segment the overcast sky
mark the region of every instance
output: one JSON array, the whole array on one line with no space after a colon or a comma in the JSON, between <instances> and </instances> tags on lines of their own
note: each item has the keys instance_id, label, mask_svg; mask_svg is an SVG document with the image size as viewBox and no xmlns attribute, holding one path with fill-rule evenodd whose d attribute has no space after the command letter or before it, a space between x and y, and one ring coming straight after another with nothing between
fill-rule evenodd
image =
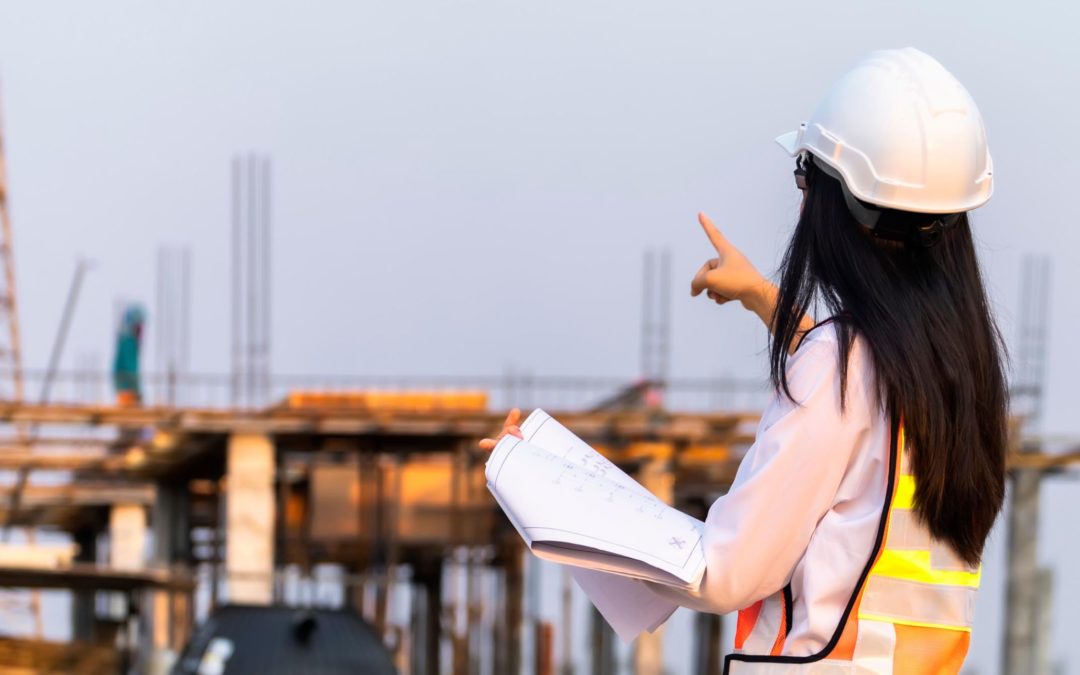
<instances>
[{"instance_id":1,"label":"overcast sky","mask_svg":"<svg viewBox=\"0 0 1080 675\"><path fill-rule=\"evenodd\" d=\"M274 370L287 373L498 374L513 366L536 374L636 375L642 250L653 245L672 249L675 282L672 369L676 377L763 373L764 331L749 313L690 299L684 288L710 251L693 217L704 209L765 273L774 269L798 208L789 159L772 141L804 119L829 83L871 48L917 46L938 58L967 85L985 116L995 167L995 197L973 220L997 315L1011 340L1017 315L1020 261L1027 253L1048 253L1054 264L1046 430L1080 435L1079 361L1069 355L1080 321L1070 290L1080 284L1080 229L1073 224L1080 136L1077 132L1080 5L1059 3L953 2L508 2L0 2L0 71L22 322L28 366L44 366L76 258L94 258L64 365L92 357L104 368L111 355L113 309L118 297L153 302L155 253L160 244L187 245L194 255L193 368L216 373L228 368L229 157L253 148L274 160ZM1066 630L1080 620L1076 546L1065 538L1080 487L1059 479L1045 490L1042 556L1057 569L1053 654L1080 670L1080 655ZM996 673L1003 532L991 545L971 664Z\"/></svg>"}]
</instances>

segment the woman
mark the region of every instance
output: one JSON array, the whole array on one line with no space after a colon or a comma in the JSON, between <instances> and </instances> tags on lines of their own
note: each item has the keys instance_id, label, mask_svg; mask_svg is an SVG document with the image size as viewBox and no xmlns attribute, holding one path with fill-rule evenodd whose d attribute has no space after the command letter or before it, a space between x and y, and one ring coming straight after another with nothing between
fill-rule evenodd
<instances>
[{"instance_id":1,"label":"woman","mask_svg":"<svg viewBox=\"0 0 1080 675\"><path fill-rule=\"evenodd\" d=\"M694 277L691 290L722 304L736 299L769 327L771 378L776 390L729 492L710 507L704 536L707 571L700 591L692 594L653 584L652 589L682 605L717 614L739 610L734 654L727 657L725 673L958 673L968 650L982 549L1003 501L1007 403L1000 339L989 310L966 212L987 202L992 190L991 164L980 114L964 88L936 60L914 49L874 52L838 81L800 129L777 140L796 160L795 181L804 194L800 216L783 261L778 288L768 283L704 215L699 218L717 253ZM518 434L516 411L502 432ZM815 325L811 311L827 317Z\"/></svg>"}]
</instances>

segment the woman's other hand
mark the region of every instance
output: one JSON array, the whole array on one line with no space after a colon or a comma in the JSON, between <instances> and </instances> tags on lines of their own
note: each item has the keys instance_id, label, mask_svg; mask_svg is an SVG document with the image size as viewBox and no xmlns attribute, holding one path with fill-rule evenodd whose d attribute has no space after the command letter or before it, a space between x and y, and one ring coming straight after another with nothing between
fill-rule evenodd
<instances>
[{"instance_id":1,"label":"woman's other hand","mask_svg":"<svg viewBox=\"0 0 1080 675\"><path fill-rule=\"evenodd\" d=\"M502 430L495 439L485 438L478 443L480 449L487 451L491 451L504 436L512 435L518 438L523 438L522 432L518 425L521 415L521 411L517 408L512 408L503 424Z\"/></svg>"},{"instance_id":2,"label":"woman's other hand","mask_svg":"<svg viewBox=\"0 0 1080 675\"><path fill-rule=\"evenodd\" d=\"M749 308L757 304L756 299L770 284L740 251L724 237L705 213L699 213L698 219L718 256L707 260L695 275L691 283L691 295L695 297L704 292L711 299L721 305L732 300L738 300Z\"/></svg>"}]
</instances>

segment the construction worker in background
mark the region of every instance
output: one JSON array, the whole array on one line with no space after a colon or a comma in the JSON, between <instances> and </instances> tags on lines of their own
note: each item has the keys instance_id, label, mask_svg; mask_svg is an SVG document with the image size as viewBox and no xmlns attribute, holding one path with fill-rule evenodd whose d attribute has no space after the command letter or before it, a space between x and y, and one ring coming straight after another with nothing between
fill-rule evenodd
<instances>
[{"instance_id":1,"label":"construction worker in background","mask_svg":"<svg viewBox=\"0 0 1080 675\"><path fill-rule=\"evenodd\" d=\"M735 650L725 661L725 673L910 674L958 673L968 650L983 546L1004 500L1006 444L1006 388L1000 341L981 278L967 212L987 202L992 192L991 162L982 117L968 92L939 62L916 49L874 51L833 85L807 122L776 141L796 159L795 181L803 196L800 215L774 287L702 213L698 218L716 253L694 276L690 291L721 304L737 301L760 317L769 329L771 378L775 391L729 492L710 507L703 536L708 569L699 592L651 584L656 593L701 612L738 613ZM511 412L501 433L519 435L517 411ZM810 310L823 314L815 324Z\"/></svg>"},{"instance_id":2,"label":"construction worker in background","mask_svg":"<svg viewBox=\"0 0 1080 675\"><path fill-rule=\"evenodd\" d=\"M126 307L122 315L117 337L113 371L113 378L117 399L117 406L133 406L141 404L140 374L139 363L141 339L146 313L140 305L134 304Z\"/></svg>"}]
</instances>

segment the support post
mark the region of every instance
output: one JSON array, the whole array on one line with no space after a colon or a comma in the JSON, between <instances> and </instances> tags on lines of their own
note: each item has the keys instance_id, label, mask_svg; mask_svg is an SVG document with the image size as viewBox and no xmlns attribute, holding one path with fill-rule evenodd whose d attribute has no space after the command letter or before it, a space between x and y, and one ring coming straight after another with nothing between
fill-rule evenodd
<instances>
[{"instance_id":1,"label":"support post","mask_svg":"<svg viewBox=\"0 0 1080 675\"><path fill-rule=\"evenodd\" d=\"M554 658L554 629L551 623L546 621L536 621L534 627L534 672L538 675L555 675Z\"/></svg>"},{"instance_id":2,"label":"support post","mask_svg":"<svg viewBox=\"0 0 1080 675\"><path fill-rule=\"evenodd\" d=\"M410 588L409 636L410 634L409 657L410 668L407 672L414 675L423 675L427 672L425 659L426 655L426 606L423 582L423 578L414 567Z\"/></svg>"},{"instance_id":3,"label":"support post","mask_svg":"<svg viewBox=\"0 0 1080 675\"><path fill-rule=\"evenodd\" d=\"M116 504L111 507L109 523L110 544L109 549L111 567L120 570L138 570L144 568L144 555L147 532L147 514L142 504Z\"/></svg>"},{"instance_id":4,"label":"support post","mask_svg":"<svg viewBox=\"0 0 1080 675\"><path fill-rule=\"evenodd\" d=\"M595 608L591 608L591 641L592 645L591 656L591 675L615 675L616 671L614 648L614 633L603 617Z\"/></svg>"},{"instance_id":5,"label":"support post","mask_svg":"<svg viewBox=\"0 0 1080 675\"><path fill-rule=\"evenodd\" d=\"M441 671L440 661L441 651L442 599L442 586L443 566L441 560L429 572L425 580L426 601L425 652L425 672L429 675L439 675Z\"/></svg>"},{"instance_id":6,"label":"support post","mask_svg":"<svg viewBox=\"0 0 1080 675\"><path fill-rule=\"evenodd\" d=\"M521 671L522 660L521 649L523 621L524 579L524 560L522 542L515 532L510 532L504 541L505 591L505 620L507 633L506 638L506 674L511 675L518 675Z\"/></svg>"},{"instance_id":7,"label":"support post","mask_svg":"<svg viewBox=\"0 0 1080 675\"><path fill-rule=\"evenodd\" d=\"M695 646L695 675L721 675L722 669L722 616L708 613L698 613L695 617Z\"/></svg>"},{"instance_id":8,"label":"support post","mask_svg":"<svg viewBox=\"0 0 1080 675\"><path fill-rule=\"evenodd\" d=\"M574 675L573 644L574 635L573 628L573 594L571 577L569 568L564 565L561 574L561 623L560 627L561 637L561 656L560 675Z\"/></svg>"},{"instance_id":9,"label":"support post","mask_svg":"<svg viewBox=\"0 0 1080 675\"><path fill-rule=\"evenodd\" d=\"M452 665L451 672L455 675L469 675L469 633L469 565L467 549L456 549L450 559L452 563L449 569L452 570L450 599L447 611L448 618L447 626L452 648Z\"/></svg>"},{"instance_id":10,"label":"support post","mask_svg":"<svg viewBox=\"0 0 1080 675\"><path fill-rule=\"evenodd\" d=\"M467 617L467 638L469 642L469 662L468 675L481 675L483 655L490 652L485 643L486 633L483 628L484 587L483 583L484 569L481 551L474 549L469 550L467 575L469 579L467 593L468 602Z\"/></svg>"},{"instance_id":11,"label":"support post","mask_svg":"<svg viewBox=\"0 0 1080 675\"><path fill-rule=\"evenodd\" d=\"M375 489L373 502L375 527L372 538L375 555L374 578L375 583L374 616L373 627L380 640L385 641L387 625L387 614L391 564L389 557L389 531L387 513L388 501L386 497L386 471L381 456L377 456L373 465Z\"/></svg>"},{"instance_id":12,"label":"support post","mask_svg":"<svg viewBox=\"0 0 1080 675\"><path fill-rule=\"evenodd\" d=\"M226 572L229 602L262 605L270 605L273 599L274 541L275 506L274 499L275 456L273 442L266 434L234 433L228 440L226 514Z\"/></svg>"},{"instance_id":13,"label":"support post","mask_svg":"<svg viewBox=\"0 0 1080 675\"><path fill-rule=\"evenodd\" d=\"M1037 541L1041 475L1036 469L1015 469L1011 475L1011 495L1008 516L1007 555L1006 633L1003 649L1003 675L1027 675L1035 672L1036 610L1038 604L1039 572L1037 560Z\"/></svg>"},{"instance_id":14,"label":"support post","mask_svg":"<svg viewBox=\"0 0 1080 675\"><path fill-rule=\"evenodd\" d=\"M159 483L156 487L155 497L152 514L152 526L154 538L153 560L157 565L168 566L186 559L188 555L189 537L188 510L188 496L186 485L175 483Z\"/></svg>"},{"instance_id":15,"label":"support post","mask_svg":"<svg viewBox=\"0 0 1080 675\"><path fill-rule=\"evenodd\" d=\"M152 525L154 536L153 560L158 566L170 566L178 562L187 560L189 543L188 496L185 484L171 482L157 484L152 514ZM168 672L177 654L173 639L175 618L171 610L171 591L158 590L145 593L142 597L144 626L149 638L150 650L145 668L147 672L155 674ZM122 561L131 562L139 555L135 549L142 547L129 532L131 540L124 544L125 552L112 551L114 564ZM129 510L125 512L115 511L110 526L115 521L117 527L138 529L138 516Z\"/></svg>"},{"instance_id":16,"label":"support post","mask_svg":"<svg viewBox=\"0 0 1080 675\"><path fill-rule=\"evenodd\" d=\"M495 590L494 596L495 618L491 623L491 640L493 647L493 671L499 673L507 672L509 634L504 619L504 614L507 600L506 587L506 575L501 553L496 559L496 564L494 568Z\"/></svg>"},{"instance_id":17,"label":"support post","mask_svg":"<svg viewBox=\"0 0 1080 675\"><path fill-rule=\"evenodd\" d=\"M135 571L145 568L145 546L147 538L147 515L145 507L140 504L116 504L110 507L109 518L109 566L115 570ZM129 596L122 593L112 592L107 594L110 617L117 620L129 618L132 610Z\"/></svg>"},{"instance_id":18,"label":"support post","mask_svg":"<svg viewBox=\"0 0 1080 675\"><path fill-rule=\"evenodd\" d=\"M1051 675L1050 646L1052 631L1052 604L1054 588L1053 569L1046 567L1039 569L1038 582L1036 619L1037 631L1033 657L1037 668L1032 672L1036 675Z\"/></svg>"},{"instance_id":19,"label":"support post","mask_svg":"<svg viewBox=\"0 0 1080 675\"><path fill-rule=\"evenodd\" d=\"M94 638L95 610L95 591L79 589L72 592L72 638L77 641L93 642ZM80 563L96 563L96 533L93 528L85 527L73 533L78 549L74 560Z\"/></svg>"},{"instance_id":20,"label":"support post","mask_svg":"<svg viewBox=\"0 0 1080 675\"><path fill-rule=\"evenodd\" d=\"M670 444L656 443L641 447L642 451L648 450L652 458L642 468L639 475L641 484L667 505L674 502L674 476L671 470L671 459L674 450ZM662 654L664 627L659 627L655 632L641 634L635 642L634 661L634 674L639 675L663 675L663 659Z\"/></svg>"}]
</instances>

